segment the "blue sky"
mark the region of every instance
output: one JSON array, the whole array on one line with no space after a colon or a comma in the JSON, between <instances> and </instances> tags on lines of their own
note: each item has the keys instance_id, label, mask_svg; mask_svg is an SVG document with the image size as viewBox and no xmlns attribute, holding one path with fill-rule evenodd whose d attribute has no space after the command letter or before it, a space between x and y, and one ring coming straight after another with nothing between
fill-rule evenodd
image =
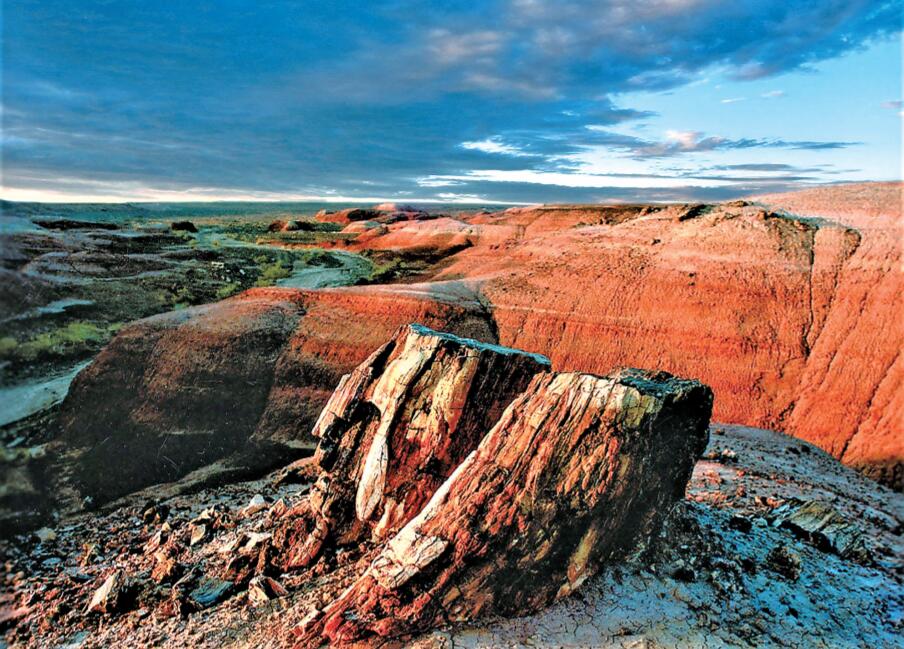
<instances>
[{"instance_id":1,"label":"blue sky","mask_svg":"<svg viewBox=\"0 0 904 649\"><path fill-rule=\"evenodd\" d=\"M600 1L506 0L479 2L293 2L261 1L175 2L4 0L2 7L2 196L22 200L104 200L373 199L526 202L719 199L819 182L901 178L901 3L860 0L630 0Z\"/></svg>"}]
</instances>

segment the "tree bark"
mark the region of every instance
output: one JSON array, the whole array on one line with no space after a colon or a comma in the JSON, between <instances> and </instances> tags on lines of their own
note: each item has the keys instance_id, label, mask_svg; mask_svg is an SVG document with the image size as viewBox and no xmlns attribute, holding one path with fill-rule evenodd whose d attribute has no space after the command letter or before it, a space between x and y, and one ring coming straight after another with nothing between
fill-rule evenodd
<instances>
[{"instance_id":1,"label":"tree bark","mask_svg":"<svg viewBox=\"0 0 904 649\"><path fill-rule=\"evenodd\" d=\"M453 622L471 620L486 614L519 615L538 609L574 591L601 566L622 556L653 530L684 492L694 464L707 444L713 393L704 385L665 374L628 369L602 378L586 374L539 374L418 512L389 540L355 583L321 612L315 611L298 630L299 646L331 645L408 635ZM384 516L391 493L410 515L420 498L408 502L402 487L407 481L414 492L422 486L406 457L394 457L377 481L380 487ZM367 493L374 479L364 468L343 474L358 477L358 482L342 485L345 492ZM370 450L379 434L375 431L348 439L347 455L358 457L359 439ZM417 345L405 348L405 366L418 356ZM364 497L364 513L377 512ZM394 447L413 453L417 447L403 445ZM426 485L437 484L435 475Z\"/></svg>"},{"instance_id":2,"label":"tree bark","mask_svg":"<svg viewBox=\"0 0 904 649\"><path fill-rule=\"evenodd\" d=\"M401 327L396 335L350 374L343 377L316 424L312 434L320 439L314 461L320 472L307 501L288 515L275 540L284 569L311 566L327 541L340 546L367 540L382 540L394 534L421 510L436 490L476 446L506 407L525 390L534 375L551 369L545 357L436 332L416 324Z\"/></svg>"}]
</instances>

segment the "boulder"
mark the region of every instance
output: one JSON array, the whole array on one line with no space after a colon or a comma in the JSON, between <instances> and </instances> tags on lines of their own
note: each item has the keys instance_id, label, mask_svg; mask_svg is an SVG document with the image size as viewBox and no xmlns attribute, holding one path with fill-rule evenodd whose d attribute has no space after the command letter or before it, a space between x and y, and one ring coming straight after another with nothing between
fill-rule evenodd
<instances>
[{"instance_id":1,"label":"boulder","mask_svg":"<svg viewBox=\"0 0 904 649\"><path fill-rule=\"evenodd\" d=\"M61 462L72 459L68 452L76 451L75 465L62 468L57 473L71 476L79 492L99 504L151 484L173 480L234 453L247 443L265 406L272 381L272 369L282 347L295 328L304 311L295 294L250 293L216 304L186 309L141 320L123 329L89 366L76 377L62 406L60 420L63 428Z\"/></svg>"},{"instance_id":2,"label":"boulder","mask_svg":"<svg viewBox=\"0 0 904 649\"><path fill-rule=\"evenodd\" d=\"M172 222L170 227L174 231L183 231L191 233L197 233L198 231L197 227L195 226L193 222L186 220L182 221L178 221Z\"/></svg>"}]
</instances>

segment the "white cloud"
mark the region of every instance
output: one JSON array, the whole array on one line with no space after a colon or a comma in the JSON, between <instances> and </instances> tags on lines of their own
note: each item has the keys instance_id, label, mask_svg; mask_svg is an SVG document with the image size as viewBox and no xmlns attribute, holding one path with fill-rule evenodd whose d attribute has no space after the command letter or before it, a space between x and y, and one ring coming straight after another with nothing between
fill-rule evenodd
<instances>
[{"instance_id":1,"label":"white cloud","mask_svg":"<svg viewBox=\"0 0 904 649\"><path fill-rule=\"evenodd\" d=\"M615 175L580 173L571 173L525 169L523 170L474 170L461 175L429 176L428 179L447 180L465 182L476 182L523 183L576 188L676 188L691 185L702 187L718 187L732 184L724 179L689 180L685 178L654 175L623 176Z\"/></svg>"},{"instance_id":2,"label":"white cloud","mask_svg":"<svg viewBox=\"0 0 904 649\"><path fill-rule=\"evenodd\" d=\"M416 180L417 184L422 187L444 187L462 185L461 181L436 177L423 177Z\"/></svg>"},{"instance_id":3,"label":"white cloud","mask_svg":"<svg viewBox=\"0 0 904 649\"><path fill-rule=\"evenodd\" d=\"M701 139L703 134L698 131L688 131L668 130L665 134L666 139L673 142L677 142L683 149L693 149Z\"/></svg>"},{"instance_id":4,"label":"white cloud","mask_svg":"<svg viewBox=\"0 0 904 649\"><path fill-rule=\"evenodd\" d=\"M504 143L498 138L494 137L479 141L468 141L461 143L461 147L468 150L477 150L485 153L506 155L518 157L535 157L535 154L527 153L522 151L516 147Z\"/></svg>"},{"instance_id":5,"label":"white cloud","mask_svg":"<svg viewBox=\"0 0 904 649\"><path fill-rule=\"evenodd\" d=\"M505 34L496 31L488 30L477 31L463 34L457 34L445 29L435 29L430 32L429 48L432 52L435 60L442 65L451 65L465 61L472 62L476 58L492 56L501 50L506 40Z\"/></svg>"},{"instance_id":6,"label":"white cloud","mask_svg":"<svg viewBox=\"0 0 904 649\"><path fill-rule=\"evenodd\" d=\"M463 82L466 88L477 90L481 90L496 93L515 93L535 100L550 99L556 96L556 89L550 85L526 81L520 81L499 74L484 72L475 72L464 75Z\"/></svg>"}]
</instances>

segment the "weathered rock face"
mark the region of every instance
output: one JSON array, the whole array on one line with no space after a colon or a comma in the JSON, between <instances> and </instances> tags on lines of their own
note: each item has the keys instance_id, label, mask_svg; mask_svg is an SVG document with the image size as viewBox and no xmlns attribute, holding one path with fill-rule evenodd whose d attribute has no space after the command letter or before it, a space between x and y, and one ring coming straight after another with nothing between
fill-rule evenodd
<instances>
[{"instance_id":1,"label":"weathered rock face","mask_svg":"<svg viewBox=\"0 0 904 649\"><path fill-rule=\"evenodd\" d=\"M858 243L857 233L845 227L790 218L749 206L704 209L672 208L636 212L622 221L553 229L545 210L537 215L538 224L524 227L551 229L508 245L504 254L477 246L457 255L443 273L452 276L465 275L480 283L480 290L492 309L502 344L546 353L558 369L601 373L614 366L652 367L701 378L714 388L716 420L781 429L788 408L793 402L808 351L806 339L820 332L820 315L831 301L833 281ZM521 211L516 215L521 222L529 216Z\"/></svg>"},{"instance_id":2,"label":"weathered rock face","mask_svg":"<svg viewBox=\"0 0 904 649\"><path fill-rule=\"evenodd\" d=\"M395 533L421 510L434 492L474 448L512 400L524 390L534 375L550 369L549 361L543 357L430 330L417 324L402 327L397 334L350 374L343 377L313 429L313 435L320 440L314 460L321 473L299 518L283 530L280 541L285 550L281 561L286 568L304 567L316 559L325 541L345 545L369 536L379 539Z\"/></svg>"},{"instance_id":3,"label":"weathered rock face","mask_svg":"<svg viewBox=\"0 0 904 649\"><path fill-rule=\"evenodd\" d=\"M229 302L229 318L214 304L148 318L125 329L74 382L61 412L64 448L80 454L72 475L81 493L100 503L150 484L173 480L199 467L231 454L246 442L266 404L272 381L272 366L304 311L298 295L260 291Z\"/></svg>"},{"instance_id":4,"label":"weathered rock face","mask_svg":"<svg viewBox=\"0 0 904 649\"><path fill-rule=\"evenodd\" d=\"M827 218L858 231L861 243L831 282L824 278L822 283L827 289L818 323L809 342L809 352L793 405L786 419L787 432L820 446L843 462L900 491L904 489L904 318L904 267L902 261L904 186L900 183L867 183L860 185L820 188L799 192L760 197L761 201L804 215Z\"/></svg>"},{"instance_id":5,"label":"weathered rock face","mask_svg":"<svg viewBox=\"0 0 904 649\"><path fill-rule=\"evenodd\" d=\"M427 291L408 286L402 291L308 291L281 289L255 289L225 301L148 318L124 328L73 384L62 408L60 450L67 465L56 472L71 475L76 491L100 503L152 484L177 479L197 469L230 457L231 464L223 469L232 475L289 461L315 447L309 432L342 374L349 371L400 326L415 321L446 328L455 333L487 341L496 340L484 307L470 294L433 288Z\"/></svg>"},{"instance_id":6,"label":"weathered rock face","mask_svg":"<svg viewBox=\"0 0 904 649\"><path fill-rule=\"evenodd\" d=\"M693 466L706 446L713 393L704 385L663 374L624 369L604 378L583 374L539 374L438 489L419 513L387 541L368 568L339 598L308 618L300 631L300 646L311 646L322 640L341 645L374 636L397 637L451 622L469 620L493 613L512 615L533 611L575 590L603 564L631 548L656 525L683 494ZM391 470L398 465L406 476L406 458L417 446L399 449L384 477L387 485L397 481ZM372 493L366 469L358 478L357 492ZM348 436L352 445L361 437Z\"/></svg>"},{"instance_id":7,"label":"weathered rock face","mask_svg":"<svg viewBox=\"0 0 904 649\"><path fill-rule=\"evenodd\" d=\"M472 236L478 244L456 255L440 276L467 277L478 284L493 313L501 343L547 353L557 368L597 373L619 365L654 367L699 378L714 388L716 420L786 431L818 445L846 463L900 490L904 487L904 437L900 423L904 417L904 324L898 315L904 308L901 242L904 238L900 182L827 188L757 199L775 210L743 202L712 206L672 206L665 208L622 208L576 209L523 209L465 219L471 224L497 228L517 224L524 232L497 247L481 245L479 232Z\"/></svg>"}]
</instances>

